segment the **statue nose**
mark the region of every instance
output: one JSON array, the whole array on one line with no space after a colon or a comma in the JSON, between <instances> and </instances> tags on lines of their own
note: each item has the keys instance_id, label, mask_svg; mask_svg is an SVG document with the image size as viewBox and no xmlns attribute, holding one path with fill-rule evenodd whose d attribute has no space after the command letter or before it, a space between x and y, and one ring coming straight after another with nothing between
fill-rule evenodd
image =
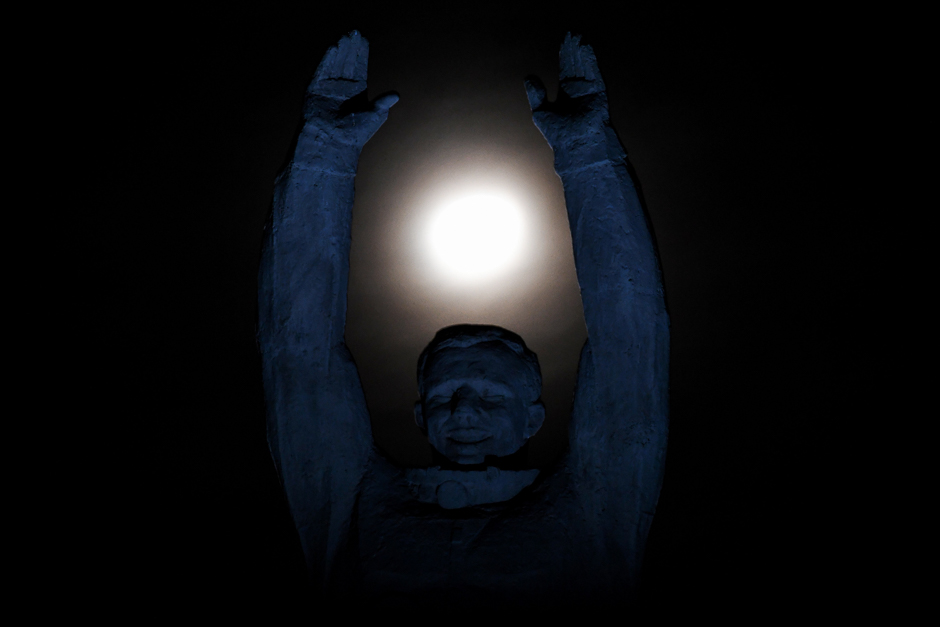
<instances>
[{"instance_id":1,"label":"statue nose","mask_svg":"<svg viewBox=\"0 0 940 627\"><path fill-rule=\"evenodd\" d=\"M456 416L465 417L475 416L478 411L479 407L479 398L475 395L459 389L454 395L452 399L451 413Z\"/></svg>"}]
</instances>

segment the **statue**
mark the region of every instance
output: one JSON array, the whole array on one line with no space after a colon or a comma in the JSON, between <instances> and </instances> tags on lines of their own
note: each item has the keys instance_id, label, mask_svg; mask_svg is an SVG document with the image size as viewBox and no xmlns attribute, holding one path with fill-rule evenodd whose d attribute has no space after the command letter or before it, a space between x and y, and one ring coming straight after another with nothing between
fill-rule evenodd
<instances>
[{"instance_id":1,"label":"statue","mask_svg":"<svg viewBox=\"0 0 940 627\"><path fill-rule=\"evenodd\" d=\"M623 602L635 595L643 550L660 491L667 438L669 327L656 251L622 147L609 121L605 88L592 49L569 34L560 49L561 88L557 102L549 102L540 80L530 77L525 84L535 123L554 151L556 171L563 183L588 336L581 355L567 453L551 470L527 469L518 456L544 419L538 361L519 336L498 326L462 325L441 329L419 358L415 419L437 453L437 466L424 469L399 469L376 450L357 369L344 341L351 220L357 164L361 148L385 121L398 96L392 92L369 102L366 97L368 42L354 31L326 53L307 92L303 124L292 160L276 180L272 217L266 231L259 280L259 343L262 354L269 443L315 586L325 600L356 599L419 607L435 602L450 607L550 607L587 602Z\"/></svg>"}]
</instances>

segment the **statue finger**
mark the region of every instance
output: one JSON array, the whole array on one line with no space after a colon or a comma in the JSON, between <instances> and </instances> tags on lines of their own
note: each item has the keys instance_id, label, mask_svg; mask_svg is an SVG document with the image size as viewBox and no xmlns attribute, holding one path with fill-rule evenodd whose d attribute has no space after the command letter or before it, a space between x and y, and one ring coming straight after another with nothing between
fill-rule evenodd
<instances>
[{"instance_id":1,"label":"statue finger","mask_svg":"<svg viewBox=\"0 0 940 627\"><path fill-rule=\"evenodd\" d=\"M593 93L597 93L605 91L605 85L602 78L593 49L590 45L581 46L581 52L580 56L585 80L591 83Z\"/></svg>"},{"instance_id":2,"label":"statue finger","mask_svg":"<svg viewBox=\"0 0 940 627\"><path fill-rule=\"evenodd\" d=\"M560 74L561 82L560 86L564 93L573 98L581 97L605 91L605 86L600 74L592 46L580 44L581 36L573 36L569 33L562 45L559 54Z\"/></svg>"},{"instance_id":3,"label":"statue finger","mask_svg":"<svg viewBox=\"0 0 940 627\"><path fill-rule=\"evenodd\" d=\"M341 39L338 45L338 54L337 73L332 77L347 80L365 82L367 78L367 72L369 48L368 42L358 31L354 30L346 36Z\"/></svg>"},{"instance_id":4,"label":"statue finger","mask_svg":"<svg viewBox=\"0 0 940 627\"><path fill-rule=\"evenodd\" d=\"M368 42L357 31L353 31L328 50L319 64L308 90L309 92L339 100L345 100L365 90L368 60Z\"/></svg>"},{"instance_id":5,"label":"statue finger","mask_svg":"<svg viewBox=\"0 0 940 627\"><path fill-rule=\"evenodd\" d=\"M333 68L336 63L336 59L338 51L337 46L332 46L326 52L320 62L315 72L314 77L310 86L312 92L315 87L334 74Z\"/></svg>"},{"instance_id":6,"label":"statue finger","mask_svg":"<svg viewBox=\"0 0 940 627\"><path fill-rule=\"evenodd\" d=\"M584 77L580 56L580 35L573 35L569 32L566 36L559 50L559 78L563 81L567 79L580 78Z\"/></svg>"}]
</instances>

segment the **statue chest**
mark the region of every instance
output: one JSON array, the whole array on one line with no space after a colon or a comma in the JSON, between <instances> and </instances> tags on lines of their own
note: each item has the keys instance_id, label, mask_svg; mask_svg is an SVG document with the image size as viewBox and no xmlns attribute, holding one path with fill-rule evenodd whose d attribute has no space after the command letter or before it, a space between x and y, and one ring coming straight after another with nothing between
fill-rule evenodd
<instances>
[{"instance_id":1,"label":"statue chest","mask_svg":"<svg viewBox=\"0 0 940 627\"><path fill-rule=\"evenodd\" d=\"M571 526L574 503L544 485L529 486L519 491L516 487L525 481L524 477L509 475L503 486L467 485L463 488L447 483L460 477L432 476L425 483L401 473L392 480L367 481L360 495L356 540L362 592L370 599L383 598L392 603L408 605L428 598L429 593L442 602L486 599L490 602L517 604L526 598L535 602L563 588L572 547ZM515 489L513 498L495 503L480 503L482 493L496 494L499 499ZM441 502L434 502L432 483L444 486L437 491Z\"/></svg>"}]
</instances>

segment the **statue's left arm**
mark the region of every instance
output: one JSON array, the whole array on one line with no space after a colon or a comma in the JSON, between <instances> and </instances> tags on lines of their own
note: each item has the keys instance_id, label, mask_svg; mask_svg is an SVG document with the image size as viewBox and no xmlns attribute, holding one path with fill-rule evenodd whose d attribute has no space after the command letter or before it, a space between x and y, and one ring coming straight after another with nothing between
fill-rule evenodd
<instances>
[{"instance_id":1,"label":"statue's left arm","mask_svg":"<svg viewBox=\"0 0 940 627\"><path fill-rule=\"evenodd\" d=\"M649 225L628 167L626 154L609 121L606 90L592 50L569 35L560 49L561 87L557 101L547 102L544 88L536 78L527 79L526 86L535 123L555 152L555 168L563 184L588 336L582 355L570 431L569 469L576 476L581 510L594 536L593 566L609 569L611 587L633 589L662 482L668 424L668 382L669 326L658 259Z\"/></svg>"}]
</instances>

